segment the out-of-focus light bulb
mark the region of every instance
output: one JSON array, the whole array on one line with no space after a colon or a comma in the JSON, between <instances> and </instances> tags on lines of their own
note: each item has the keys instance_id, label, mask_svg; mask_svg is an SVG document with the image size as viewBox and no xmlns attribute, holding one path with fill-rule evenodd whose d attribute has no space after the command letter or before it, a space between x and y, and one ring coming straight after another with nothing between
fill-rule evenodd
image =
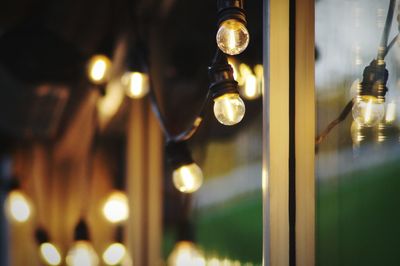
<instances>
[{"instance_id":1,"label":"out-of-focus light bulb","mask_svg":"<svg viewBox=\"0 0 400 266\"><path fill-rule=\"evenodd\" d=\"M233 19L225 20L220 26L216 38L217 44L221 51L227 54L232 55L236 55L242 53L247 47L249 43L249 33L245 25L241 22L237 20Z\"/></svg>"},{"instance_id":2,"label":"out-of-focus light bulb","mask_svg":"<svg viewBox=\"0 0 400 266\"><path fill-rule=\"evenodd\" d=\"M43 261L44 262L48 265L60 265L61 261L62 261L60 253L57 247L51 243L50 243L47 242L40 245L40 254Z\"/></svg>"},{"instance_id":3,"label":"out-of-focus light bulb","mask_svg":"<svg viewBox=\"0 0 400 266\"><path fill-rule=\"evenodd\" d=\"M96 266L99 264L99 260L97 255L91 243L87 241L82 240L80 241L76 241L73 246L70 250L67 255L66 260L68 266Z\"/></svg>"},{"instance_id":4,"label":"out-of-focus light bulb","mask_svg":"<svg viewBox=\"0 0 400 266\"><path fill-rule=\"evenodd\" d=\"M145 74L138 72L129 72L125 74L124 74L122 78L122 82L125 87L127 95L132 98L138 99L143 97L148 93L149 89L148 76Z\"/></svg>"},{"instance_id":5,"label":"out-of-focus light bulb","mask_svg":"<svg viewBox=\"0 0 400 266\"><path fill-rule=\"evenodd\" d=\"M248 100L252 100L258 98L260 95L260 93L258 89L256 76L252 74L251 74L245 77L245 83L244 88L240 91L242 91L242 94L241 94L244 98Z\"/></svg>"},{"instance_id":6,"label":"out-of-focus light bulb","mask_svg":"<svg viewBox=\"0 0 400 266\"><path fill-rule=\"evenodd\" d=\"M31 216L32 212L32 209L30 201L28 197L20 190L12 190L8 195L5 203L6 211L6 212L11 220L19 223L23 223L27 221Z\"/></svg>"},{"instance_id":7,"label":"out-of-focus light bulb","mask_svg":"<svg viewBox=\"0 0 400 266\"><path fill-rule=\"evenodd\" d=\"M103 261L108 265L117 265L121 263L124 259L126 255L126 248L123 244L119 243L114 243L107 247L107 248L104 252L102 258L103 256Z\"/></svg>"},{"instance_id":8,"label":"out-of-focus light bulb","mask_svg":"<svg viewBox=\"0 0 400 266\"><path fill-rule=\"evenodd\" d=\"M387 104L385 116L385 123L388 124L392 124L396 119L396 104L395 102L391 102Z\"/></svg>"},{"instance_id":9,"label":"out-of-focus light bulb","mask_svg":"<svg viewBox=\"0 0 400 266\"><path fill-rule=\"evenodd\" d=\"M371 127L375 126L383 119L385 111L384 103L373 96L360 96L356 101L353 107L352 112L354 120L362 126L367 127Z\"/></svg>"},{"instance_id":10,"label":"out-of-focus light bulb","mask_svg":"<svg viewBox=\"0 0 400 266\"><path fill-rule=\"evenodd\" d=\"M111 193L111 194L107 199L103 207L103 213L105 217L109 222L113 223L117 223L125 221L129 218L129 212L128 199L125 193L124 193L120 191L115 191Z\"/></svg>"},{"instance_id":11,"label":"out-of-focus light bulb","mask_svg":"<svg viewBox=\"0 0 400 266\"><path fill-rule=\"evenodd\" d=\"M257 85L259 94L262 95L264 88L264 66L259 64L254 67L254 71L257 81Z\"/></svg>"},{"instance_id":12,"label":"out-of-focus light bulb","mask_svg":"<svg viewBox=\"0 0 400 266\"><path fill-rule=\"evenodd\" d=\"M243 119L245 112L245 105L243 101L237 93L229 93L218 97L218 98L214 99L214 114L217 119L221 124L229 126L234 125L238 123Z\"/></svg>"},{"instance_id":13,"label":"out-of-focus light bulb","mask_svg":"<svg viewBox=\"0 0 400 266\"><path fill-rule=\"evenodd\" d=\"M107 56L103 55L95 55L89 60L88 67L88 76L91 82L95 84L102 84L108 81L110 74L111 66L111 62L109 58Z\"/></svg>"},{"instance_id":14,"label":"out-of-focus light bulb","mask_svg":"<svg viewBox=\"0 0 400 266\"><path fill-rule=\"evenodd\" d=\"M194 243L187 241L179 241L175 246L168 259L168 266L205 266L206 264L205 260L202 253L197 247Z\"/></svg>"},{"instance_id":15,"label":"out-of-focus light bulb","mask_svg":"<svg viewBox=\"0 0 400 266\"><path fill-rule=\"evenodd\" d=\"M180 192L187 193L192 193L198 190L201 186L203 182L203 174L201 169L197 164L193 163L192 163L188 165L184 165L178 168L173 171L173 181L174 185Z\"/></svg>"}]
</instances>

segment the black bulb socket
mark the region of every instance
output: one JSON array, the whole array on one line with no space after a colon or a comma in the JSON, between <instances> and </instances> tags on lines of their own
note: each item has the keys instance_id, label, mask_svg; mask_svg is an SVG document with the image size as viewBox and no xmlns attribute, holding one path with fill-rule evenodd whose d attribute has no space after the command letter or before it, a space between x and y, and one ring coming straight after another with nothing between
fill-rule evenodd
<instances>
[{"instance_id":1,"label":"black bulb socket","mask_svg":"<svg viewBox=\"0 0 400 266\"><path fill-rule=\"evenodd\" d=\"M247 25L247 21L245 12L244 7L243 0L219 0L217 1L218 13L218 24L219 26L225 21L232 19L237 20L244 24L245 26Z\"/></svg>"},{"instance_id":2,"label":"black bulb socket","mask_svg":"<svg viewBox=\"0 0 400 266\"><path fill-rule=\"evenodd\" d=\"M234 78L234 74L232 66L228 63L227 56L219 50L218 51L212 65L208 69L209 76L210 82L209 90L211 91L211 95L213 99L215 99L225 94L229 94L231 93L238 94L238 84Z\"/></svg>"},{"instance_id":3,"label":"black bulb socket","mask_svg":"<svg viewBox=\"0 0 400 266\"><path fill-rule=\"evenodd\" d=\"M188 165L194 163L194 161L189 150L186 142L184 141L168 141L165 148L168 162L171 166L173 169L177 169L185 165Z\"/></svg>"},{"instance_id":4,"label":"black bulb socket","mask_svg":"<svg viewBox=\"0 0 400 266\"><path fill-rule=\"evenodd\" d=\"M48 234L46 230L42 228L37 228L35 231L35 239L37 244L40 245L44 243L46 243L50 241Z\"/></svg>"},{"instance_id":5,"label":"black bulb socket","mask_svg":"<svg viewBox=\"0 0 400 266\"><path fill-rule=\"evenodd\" d=\"M358 96L372 96L376 97L379 101L384 102L385 100L385 96L388 90L387 85L389 74L388 70L386 68L386 63L382 60L373 60L370 65L365 68L363 74L363 79L359 87L358 92Z\"/></svg>"},{"instance_id":6,"label":"black bulb socket","mask_svg":"<svg viewBox=\"0 0 400 266\"><path fill-rule=\"evenodd\" d=\"M182 220L184 221L180 221L177 225L177 241L184 241L195 242L195 237L194 230L193 226L191 222L186 220Z\"/></svg>"},{"instance_id":7,"label":"black bulb socket","mask_svg":"<svg viewBox=\"0 0 400 266\"><path fill-rule=\"evenodd\" d=\"M89 229L87 224L85 220L83 219L81 219L78 223L75 228L74 235L74 240L77 241L89 241L90 239Z\"/></svg>"}]
</instances>

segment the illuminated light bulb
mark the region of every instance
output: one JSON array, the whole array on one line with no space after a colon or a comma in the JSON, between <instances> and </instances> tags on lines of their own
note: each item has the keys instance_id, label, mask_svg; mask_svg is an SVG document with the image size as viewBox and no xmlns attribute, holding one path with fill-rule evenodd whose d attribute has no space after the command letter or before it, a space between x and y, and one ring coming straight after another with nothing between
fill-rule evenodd
<instances>
[{"instance_id":1,"label":"illuminated light bulb","mask_svg":"<svg viewBox=\"0 0 400 266\"><path fill-rule=\"evenodd\" d=\"M356 101L353 107L352 112L354 120L356 120L359 125L366 127L371 127L375 126L383 119L385 110L384 103L373 96L360 96Z\"/></svg>"},{"instance_id":2,"label":"illuminated light bulb","mask_svg":"<svg viewBox=\"0 0 400 266\"><path fill-rule=\"evenodd\" d=\"M174 185L180 192L187 193L192 193L198 190L201 186L203 182L203 175L202 171L198 165L194 163L189 164L181 166L173 171L173 181Z\"/></svg>"},{"instance_id":3,"label":"illuminated light bulb","mask_svg":"<svg viewBox=\"0 0 400 266\"><path fill-rule=\"evenodd\" d=\"M242 53L247 47L249 43L249 33L245 25L241 22L237 20L233 19L225 20L220 26L216 38L217 44L220 50L226 54L232 55L236 55Z\"/></svg>"},{"instance_id":4,"label":"illuminated light bulb","mask_svg":"<svg viewBox=\"0 0 400 266\"><path fill-rule=\"evenodd\" d=\"M88 67L88 76L91 82L98 85L103 84L108 81L109 77L110 77L111 63L110 59L107 56L103 55L95 55L89 60Z\"/></svg>"},{"instance_id":5,"label":"illuminated light bulb","mask_svg":"<svg viewBox=\"0 0 400 266\"><path fill-rule=\"evenodd\" d=\"M175 246L168 259L168 266L205 266L206 264L205 260L202 253L197 247L195 244L189 241L179 241Z\"/></svg>"},{"instance_id":6,"label":"illuminated light bulb","mask_svg":"<svg viewBox=\"0 0 400 266\"><path fill-rule=\"evenodd\" d=\"M130 72L125 74L122 78L122 82L126 89L126 92L129 97L137 99L143 97L148 93L149 89L148 76L145 74L138 72Z\"/></svg>"},{"instance_id":7,"label":"illuminated light bulb","mask_svg":"<svg viewBox=\"0 0 400 266\"><path fill-rule=\"evenodd\" d=\"M124 245L120 243L113 243L105 250L102 257L103 257L103 261L108 265L117 265L123 262L127 253Z\"/></svg>"},{"instance_id":8,"label":"illuminated light bulb","mask_svg":"<svg viewBox=\"0 0 400 266\"><path fill-rule=\"evenodd\" d=\"M68 266L96 266L99 264L99 260L97 255L92 245L89 241L81 240L75 242L73 246L70 250L67 255L66 260Z\"/></svg>"},{"instance_id":9,"label":"illuminated light bulb","mask_svg":"<svg viewBox=\"0 0 400 266\"><path fill-rule=\"evenodd\" d=\"M254 71L257 81L258 93L259 91L260 95L263 93L264 87L264 67L261 65L259 64L254 67Z\"/></svg>"},{"instance_id":10,"label":"illuminated light bulb","mask_svg":"<svg viewBox=\"0 0 400 266\"><path fill-rule=\"evenodd\" d=\"M109 222L113 223L117 223L125 221L129 218L129 212L128 199L125 193L124 193L120 191L114 191L107 199L103 207L103 213L105 217Z\"/></svg>"},{"instance_id":11,"label":"illuminated light bulb","mask_svg":"<svg viewBox=\"0 0 400 266\"><path fill-rule=\"evenodd\" d=\"M243 101L237 93L229 93L218 97L214 101L214 114L217 119L221 124L229 126L234 125L238 123L243 119L245 112L245 106Z\"/></svg>"},{"instance_id":12,"label":"illuminated light bulb","mask_svg":"<svg viewBox=\"0 0 400 266\"><path fill-rule=\"evenodd\" d=\"M60 253L57 247L54 245L50 243L46 242L47 243L42 243L40 246L40 254L43 261L48 265L60 265L62 260L61 257Z\"/></svg>"},{"instance_id":13,"label":"illuminated light bulb","mask_svg":"<svg viewBox=\"0 0 400 266\"><path fill-rule=\"evenodd\" d=\"M8 195L5 205L6 207L6 211L8 215L11 220L19 223L23 223L27 221L31 217L32 211L30 200L28 198L21 190L12 190Z\"/></svg>"}]
</instances>

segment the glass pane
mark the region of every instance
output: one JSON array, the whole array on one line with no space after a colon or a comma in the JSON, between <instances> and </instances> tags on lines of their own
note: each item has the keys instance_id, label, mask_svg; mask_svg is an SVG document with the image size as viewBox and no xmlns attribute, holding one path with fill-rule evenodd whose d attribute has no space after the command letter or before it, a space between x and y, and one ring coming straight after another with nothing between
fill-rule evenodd
<instances>
[{"instance_id":1,"label":"glass pane","mask_svg":"<svg viewBox=\"0 0 400 266\"><path fill-rule=\"evenodd\" d=\"M383 60L373 61L377 57L389 7L390 0L325 0L316 2L316 68L317 120L318 134L322 134L327 126L342 113L347 115L317 146L316 169L317 186L316 219L317 223L316 244L317 265L329 266L382 265L398 265L400 258L398 247L400 215L397 211L400 166L398 162L400 157L398 109L399 111L399 59L400 51L396 40L385 58L386 67L389 72L387 86L389 90L384 101L378 89L384 88L385 76ZM398 34L397 5L394 3L394 14L388 39L389 43ZM372 63L373 67L367 69L363 78L364 69ZM351 102L352 98L355 106L351 112ZM343 111L346 105L349 112Z\"/></svg>"}]
</instances>

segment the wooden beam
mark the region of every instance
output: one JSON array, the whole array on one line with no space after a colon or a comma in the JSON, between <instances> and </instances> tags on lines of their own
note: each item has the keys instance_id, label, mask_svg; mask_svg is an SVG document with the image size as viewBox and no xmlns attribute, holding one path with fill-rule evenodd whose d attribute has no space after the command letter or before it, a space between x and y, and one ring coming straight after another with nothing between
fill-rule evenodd
<instances>
[{"instance_id":1,"label":"wooden beam","mask_svg":"<svg viewBox=\"0 0 400 266\"><path fill-rule=\"evenodd\" d=\"M314 77L315 61L314 56L315 52L314 47L315 40L314 35L314 27L315 21L314 16L315 4L315 0L296 0L295 31L296 31L295 44L295 77L296 97L295 102L296 124L295 128L296 134L295 138L296 162L296 266L311 266L315 265L315 176L314 172L315 168L315 125L316 121L315 110L315 90Z\"/></svg>"}]
</instances>

